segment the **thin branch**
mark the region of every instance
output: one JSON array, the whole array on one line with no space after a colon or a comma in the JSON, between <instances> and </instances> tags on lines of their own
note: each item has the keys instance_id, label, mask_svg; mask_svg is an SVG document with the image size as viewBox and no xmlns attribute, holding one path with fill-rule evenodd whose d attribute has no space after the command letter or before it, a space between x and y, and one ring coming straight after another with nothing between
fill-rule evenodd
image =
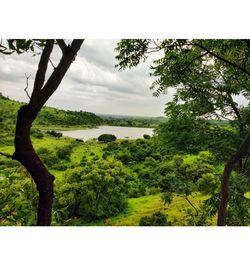
<instances>
[{"instance_id":1,"label":"thin branch","mask_svg":"<svg viewBox=\"0 0 250 265\"><path fill-rule=\"evenodd\" d=\"M12 155L1 152L0 151L0 155L3 155L4 156L12 159L14 157Z\"/></svg>"},{"instance_id":2,"label":"thin branch","mask_svg":"<svg viewBox=\"0 0 250 265\"><path fill-rule=\"evenodd\" d=\"M179 75L180 75L184 72L185 72L188 67L195 61L199 59L208 54L208 52L206 52L194 58L180 71Z\"/></svg>"},{"instance_id":3,"label":"thin branch","mask_svg":"<svg viewBox=\"0 0 250 265\"><path fill-rule=\"evenodd\" d=\"M39 63L38 68L35 79L34 86L32 94L32 98L36 97L41 91L43 85L45 80L46 71L47 71L48 62L50 58L51 53L53 49L54 40L47 40L40 59Z\"/></svg>"},{"instance_id":4,"label":"thin branch","mask_svg":"<svg viewBox=\"0 0 250 265\"><path fill-rule=\"evenodd\" d=\"M184 196L184 197L186 200L191 206L195 211L196 212L196 216L200 215L199 214L199 213L197 209L193 204L188 198L188 196Z\"/></svg>"},{"instance_id":5,"label":"thin branch","mask_svg":"<svg viewBox=\"0 0 250 265\"><path fill-rule=\"evenodd\" d=\"M217 53L213 52L207 48L202 45L198 43L194 42L194 46L195 45L202 49L206 51L211 55L216 58L240 70L248 75L250 75L250 72L244 68L237 64L233 62L232 62L225 58L221 56Z\"/></svg>"},{"instance_id":6,"label":"thin branch","mask_svg":"<svg viewBox=\"0 0 250 265\"><path fill-rule=\"evenodd\" d=\"M63 54L64 52L65 54L65 52L67 48L67 46L65 42L63 41L65 40L59 39L56 40L58 45L60 48Z\"/></svg>"},{"instance_id":7,"label":"thin branch","mask_svg":"<svg viewBox=\"0 0 250 265\"><path fill-rule=\"evenodd\" d=\"M56 67L51 59L49 57L49 61L52 67L55 69ZM41 50L42 51L44 50L38 45L34 45L37 46L35 47ZM38 56L40 53L37 53Z\"/></svg>"},{"instance_id":8,"label":"thin branch","mask_svg":"<svg viewBox=\"0 0 250 265\"><path fill-rule=\"evenodd\" d=\"M28 89L28 85L29 85L28 81L31 75L31 73L28 77L25 72L26 82L26 88L25 86L24 90L29 98L30 99L31 98L27 90Z\"/></svg>"}]
</instances>

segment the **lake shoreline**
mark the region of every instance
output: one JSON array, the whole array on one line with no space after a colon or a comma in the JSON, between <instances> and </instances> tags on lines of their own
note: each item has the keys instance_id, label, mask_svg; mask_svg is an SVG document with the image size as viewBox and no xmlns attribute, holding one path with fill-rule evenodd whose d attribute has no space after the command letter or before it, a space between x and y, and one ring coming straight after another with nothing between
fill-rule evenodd
<instances>
[{"instance_id":1,"label":"lake shoreline","mask_svg":"<svg viewBox=\"0 0 250 265\"><path fill-rule=\"evenodd\" d=\"M88 128L73 130L58 130L56 131L62 133L64 137L68 137L72 138L85 140L96 139L101 135L104 134L111 134L115 135L118 139L134 139L143 138L143 135L146 134L152 136L153 136L154 132L153 133L154 128L129 127L121 126L106 126L102 125L94 128Z\"/></svg>"}]
</instances>

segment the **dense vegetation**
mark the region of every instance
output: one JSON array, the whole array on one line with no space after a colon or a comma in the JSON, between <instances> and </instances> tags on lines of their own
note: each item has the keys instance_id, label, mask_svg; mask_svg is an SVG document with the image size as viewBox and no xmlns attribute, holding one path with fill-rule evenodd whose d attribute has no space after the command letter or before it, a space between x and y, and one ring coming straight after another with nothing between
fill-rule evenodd
<instances>
[{"instance_id":1,"label":"dense vegetation","mask_svg":"<svg viewBox=\"0 0 250 265\"><path fill-rule=\"evenodd\" d=\"M49 129L54 128L56 129L62 127L66 128L77 127L81 128L90 127L94 127L100 125L120 126L154 128L162 122L167 119L163 117L137 117L118 115L108 115L100 114L96 115L93 113L82 111L77 111L63 110L51 107L44 107L39 113L37 118L34 123L33 127L38 128ZM12 100L4 96L0 92L0 99L1 119L0 121L5 120L4 125L9 124L15 125L15 123L18 109L23 105L23 103Z\"/></svg>"},{"instance_id":2,"label":"dense vegetation","mask_svg":"<svg viewBox=\"0 0 250 265\"><path fill-rule=\"evenodd\" d=\"M159 225L215 225L215 219L218 208L220 180L226 155L231 149L235 148L235 141L237 133L233 126L207 123L203 121L192 122L187 119L173 121L170 119L158 127L157 132L158 136L134 140L118 140L107 143L99 143L94 140L83 142L68 138L58 137L36 129L32 133L32 138L37 152L45 164L56 178L55 185L55 195L53 207L53 225ZM0 161L0 181L1 199L0 225L34 225L36 218L35 212L37 199L36 189L33 181L25 169L17 162L1 156ZM248 192L250 188L248 179L234 171L231 183L231 193L227 223L229 225L250 225ZM2 119L1 136L1 151L5 153L11 153L13 149L13 128ZM220 135L230 144L225 145Z\"/></svg>"},{"instance_id":3,"label":"dense vegetation","mask_svg":"<svg viewBox=\"0 0 250 265\"><path fill-rule=\"evenodd\" d=\"M93 140L86 142L65 138L55 130L54 126L94 126L106 123L125 126L150 126L144 119L123 118L119 120L105 120L93 114L44 108L44 113L40 111L48 99L56 90L80 48L84 40L74 40L69 46L62 40L8 40L1 52L5 54L25 52L37 45L43 50L29 103L21 107L14 103L8 109L9 100L1 96L3 114L1 121L1 150L0 169L1 205L0 222L4 225L33 225L35 220L34 209L39 199L37 225L50 225L52 216L54 225L69 224L104 224L111 225L119 223L125 225L129 223L135 225L214 225L217 218L217 225L249 225L250 221L249 211L250 169L249 153L250 147L250 106L239 106L235 100L235 96L249 97L250 55L250 40L155 40L141 39L139 40L121 40L116 47L118 64L120 70L137 66L149 53L161 51L159 59L152 61L151 74L155 78L151 88L157 97L171 87L175 87L176 91L171 102L167 103L165 111L168 120L154 124L156 135L152 137L144 135L143 139L131 140L102 139L99 143ZM54 45L58 45L62 53L62 58L45 83L45 77L50 56ZM151 211L139 214L135 205L151 201ZM15 130L15 151L13 148L15 114L19 108ZM34 188L35 184L39 194L38 198ZM47 132L38 129L49 127ZM136 212L137 218L129 215ZM54 205L52 213L52 202L54 198Z\"/></svg>"},{"instance_id":4,"label":"dense vegetation","mask_svg":"<svg viewBox=\"0 0 250 265\"><path fill-rule=\"evenodd\" d=\"M40 127L38 126L49 127L58 126L58 127L62 126L66 127L75 126L80 126L85 127L92 126L96 126L104 123L103 119L93 113L80 111L70 111L60 110L55 108L49 107L44 107L38 115L37 119L35 121L34 125ZM10 124L14 125L15 123L18 109L23 105L23 103L17 102L4 97L1 93L0 97L1 119L5 121L5 124Z\"/></svg>"},{"instance_id":5,"label":"dense vegetation","mask_svg":"<svg viewBox=\"0 0 250 265\"><path fill-rule=\"evenodd\" d=\"M113 126L117 126L134 127L153 128L157 127L159 124L165 121L166 121L166 117L145 117L135 116L115 115L109 115L99 114L105 121L108 125Z\"/></svg>"}]
</instances>

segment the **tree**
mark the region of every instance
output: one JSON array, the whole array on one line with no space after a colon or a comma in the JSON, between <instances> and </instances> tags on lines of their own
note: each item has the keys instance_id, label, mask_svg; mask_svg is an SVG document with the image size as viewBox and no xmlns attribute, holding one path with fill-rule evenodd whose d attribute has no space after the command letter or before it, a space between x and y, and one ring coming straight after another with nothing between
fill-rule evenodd
<instances>
[{"instance_id":1,"label":"tree","mask_svg":"<svg viewBox=\"0 0 250 265\"><path fill-rule=\"evenodd\" d=\"M125 209L127 205L127 198L133 196L137 193L138 187L138 180L136 175L129 169L124 167L121 162L114 160L107 160L105 161L88 161L85 167L76 167L73 169L68 169L65 173L64 178L60 179L60 185L58 185L57 193L62 194L55 202L57 206L57 209L67 209L65 214L67 219L73 217L81 217L85 219L85 221L91 221L102 218L106 218L116 214Z\"/></svg>"},{"instance_id":2,"label":"tree","mask_svg":"<svg viewBox=\"0 0 250 265\"><path fill-rule=\"evenodd\" d=\"M109 134L103 134L99 136L98 139L99 142L103 142L106 143L115 141L117 139L115 135Z\"/></svg>"},{"instance_id":3,"label":"tree","mask_svg":"<svg viewBox=\"0 0 250 265\"><path fill-rule=\"evenodd\" d=\"M19 54L29 50L35 51L34 48L38 47L42 50L35 78L32 94L29 96L26 90L25 90L30 99L28 104L22 106L18 112L15 133L15 151L11 158L20 162L25 167L32 177L36 185L39 195L37 214L37 225L48 226L51 222L51 216L53 197L53 187L54 177L47 169L37 154L33 147L30 136L31 127L39 112L44 105L51 96L55 92L76 56L84 40L73 40L69 45L63 40L54 40L48 39L46 40L9 40L5 45L1 43L0 48L0 52L4 54L9 54L16 52ZM60 61L56 67L53 64L53 71L45 82L45 79L48 66L53 48L55 44L58 44L62 53Z\"/></svg>"},{"instance_id":4,"label":"tree","mask_svg":"<svg viewBox=\"0 0 250 265\"><path fill-rule=\"evenodd\" d=\"M230 117L235 116L238 121L239 127L241 133L246 125L242 120L242 116L237 104L233 99L233 95L240 95L249 96L250 56L250 40L144 40L134 40L123 40L118 43L117 50L118 67L121 69L130 68L138 65L141 61L146 59L149 53L153 52L162 51L163 55L160 59L154 61L151 67L152 75L156 78L151 87L154 91L154 95L158 96L166 91L170 87L176 87L176 92L172 104L177 105L184 105L189 112L197 116L203 116ZM250 133L249 131L242 143L230 157L226 163L222 178L221 187L221 197L218 215L218 225L225 225L226 221L226 211L229 194L229 177L235 165L243 159L250 147Z\"/></svg>"}]
</instances>

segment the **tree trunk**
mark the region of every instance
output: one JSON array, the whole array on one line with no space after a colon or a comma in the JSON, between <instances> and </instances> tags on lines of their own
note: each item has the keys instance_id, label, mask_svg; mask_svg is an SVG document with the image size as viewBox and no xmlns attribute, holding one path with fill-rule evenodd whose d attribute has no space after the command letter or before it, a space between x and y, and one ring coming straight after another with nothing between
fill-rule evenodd
<instances>
[{"instance_id":1,"label":"tree trunk","mask_svg":"<svg viewBox=\"0 0 250 265\"><path fill-rule=\"evenodd\" d=\"M53 197L53 186L54 176L50 174L46 168L41 160L36 153L32 145L30 137L30 131L32 123L35 118L37 114L32 109L29 105L24 105L19 109L17 119L15 137L15 151L13 155L13 159L17 160L25 167L32 177L36 185L37 189L39 193L39 199L37 213L37 225L42 226L49 226L51 222L51 217Z\"/></svg>"},{"instance_id":2,"label":"tree trunk","mask_svg":"<svg viewBox=\"0 0 250 265\"><path fill-rule=\"evenodd\" d=\"M238 149L230 158L226 164L224 170L222 178L221 187L221 194L220 203L217 222L218 226L225 226L226 224L226 218L227 206L229 195L229 179L232 171L235 164L241 160L245 156L247 152L250 148L250 133L249 133Z\"/></svg>"},{"instance_id":3,"label":"tree trunk","mask_svg":"<svg viewBox=\"0 0 250 265\"><path fill-rule=\"evenodd\" d=\"M36 153L32 145L30 137L30 130L33 122L41 109L53 93L55 92L73 61L84 40L79 40L75 39L69 46L62 40L58 40L59 47L62 49L62 56L60 61L51 74L45 84L44 83L48 64L52 50L53 50L54 40L47 40L40 59L32 93L29 104L21 107L18 112L15 135L15 151L13 155L13 159L17 160L25 167L32 177L39 193L39 199L37 213L37 225L46 226L50 225L51 221L52 206L53 200L53 186L54 176L50 174L39 157Z\"/></svg>"}]
</instances>

